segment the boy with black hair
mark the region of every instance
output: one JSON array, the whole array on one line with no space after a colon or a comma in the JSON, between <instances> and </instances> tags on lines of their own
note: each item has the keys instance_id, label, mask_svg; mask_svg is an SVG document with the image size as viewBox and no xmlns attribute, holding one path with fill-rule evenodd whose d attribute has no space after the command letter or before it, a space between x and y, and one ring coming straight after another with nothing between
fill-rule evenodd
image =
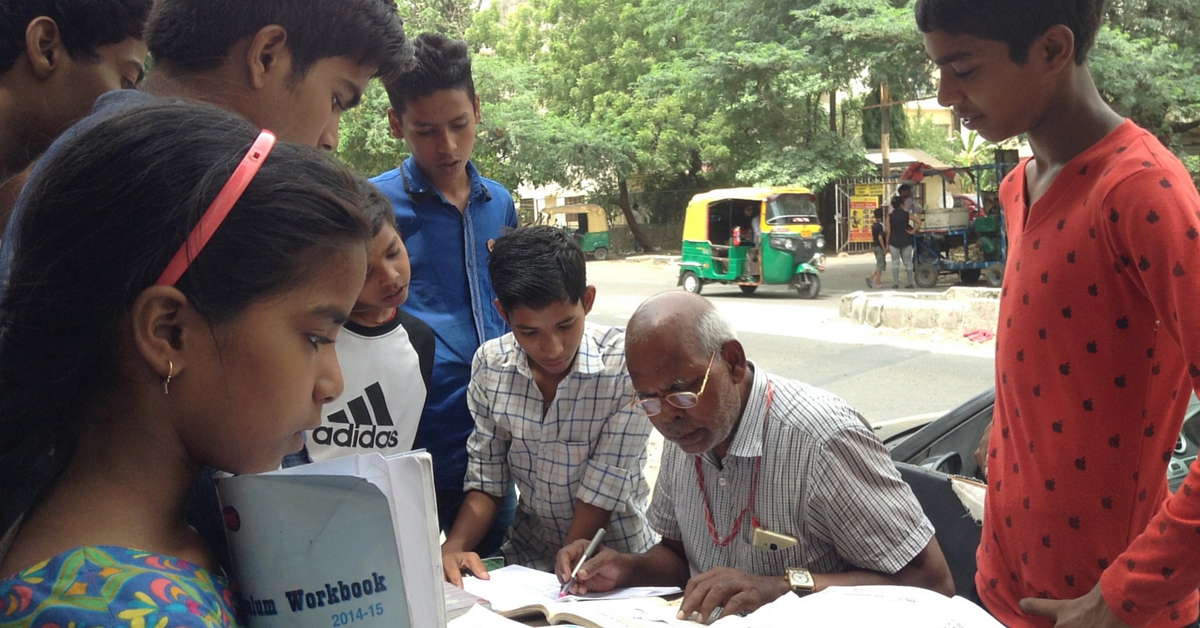
<instances>
[{"instance_id":1,"label":"boy with black hair","mask_svg":"<svg viewBox=\"0 0 1200 628\"><path fill-rule=\"evenodd\" d=\"M299 0L247 2L243 0L159 0L154 6L145 36L156 65L144 89L158 95L194 97L234 110L286 140L336 150L339 115L358 104L371 76L389 80L408 67L412 54L393 0Z\"/></svg>"},{"instance_id":2,"label":"boy with black hair","mask_svg":"<svg viewBox=\"0 0 1200 628\"><path fill-rule=\"evenodd\" d=\"M502 186L481 176L470 161L480 111L471 73L471 63L466 43L429 32L416 37L414 67L386 85L391 105L388 115L392 136L404 140L412 155L398 168L371 179L390 199L413 264L410 294L404 308L431 326L437 339L434 372L414 446L428 450L433 457L440 526L446 532L454 522L464 498L463 481L467 466L466 441L476 425L467 406L467 386L471 377L471 358L482 344L505 333L508 327L490 303L495 297L487 270L490 247L505 230L518 226L513 198ZM498 549L517 504L511 490L508 501L478 549L485 556Z\"/></svg>"},{"instance_id":3,"label":"boy with black hair","mask_svg":"<svg viewBox=\"0 0 1200 628\"><path fill-rule=\"evenodd\" d=\"M141 81L147 49L142 36L143 28L151 7L151 0L98 0L71 2L48 0L1 0L0 5L0 186L26 168L45 151L59 134L90 112L97 97L108 91L135 88ZM12 202L5 202L0 209L0 223L6 220Z\"/></svg>"},{"instance_id":4,"label":"boy with black hair","mask_svg":"<svg viewBox=\"0 0 1200 628\"><path fill-rule=\"evenodd\" d=\"M1000 184L1008 231L1008 269L1002 289L997 354L996 404L987 457L989 482L976 585L985 607L1009 626L1181 626L1197 620L1200 552L1194 551L1200 526L1200 477L1195 467L1176 494L1170 495L1164 475L1191 391L1200 377L1200 276L1194 262L1200 241L1200 197L1181 163L1153 136L1111 110L1096 89L1085 61L1104 15L1104 0L917 0L916 17L928 54L941 73L938 101L954 108L965 126L992 142L1027 133L1034 157L1024 161Z\"/></svg>"},{"instance_id":5,"label":"boy with black hair","mask_svg":"<svg viewBox=\"0 0 1200 628\"><path fill-rule=\"evenodd\" d=\"M551 226L523 227L497 240L488 265L497 296L495 309L514 331L484 344L474 356L468 402L476 424L468 443L469 461L464 488L469 492L442 549L445 577L457 586L464 571L486 578L486 569L473 549L489 528L514 480L519 490L519 507L502 551L509 562L547 571L553 568L556 554L565 545L579 539L589 540L599 528L606 528L605 545L621 552L644 552L656 542L645 518L649 490L642 473L651 423L632 409L633 389L625 366L624 331L585 323L595 297L595 287L587 285L584 253L565 231Z\"/></svg>"},{"instance_id":6,"label":"boy with black hair","mask_svg":"<svg viewBox=\"0 0 1200 628\"><path fill-rule=\"evenodd\" d=\"M370 77L390 78L411 62L411 48L404 36L402 24L393 0L283 0L248 2L241 0L156 0L145 28L147 44L155 63L140 92L109 93L98 99L91 115L65 132L68 137L80 133L104 118L157 97L200 100L231 110L274 132L279 139L331 150L336 148L339 115L358 103ZM0 250L0 294L12 254L12 237L6 237ZM20 198L4 233L10 233L21 213Z\"/></svg>"}]
</instances>

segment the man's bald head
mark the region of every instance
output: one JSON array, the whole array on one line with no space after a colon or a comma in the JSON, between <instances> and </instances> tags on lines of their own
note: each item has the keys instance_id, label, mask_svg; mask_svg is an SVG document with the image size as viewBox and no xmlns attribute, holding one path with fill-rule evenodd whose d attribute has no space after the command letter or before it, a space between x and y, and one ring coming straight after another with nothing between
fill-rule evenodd
<instances>
[{"instance_id":1,"label":"man's bald head","mask_svg":"<svg viewBox=\"0 0 1200 628\"><path fill-rule=\"evenodd\" d=\"M644 302L632 316L626 329L626 365L638 399L659 399L649 419L666 439L676 444L685 452L693 455L712 449L718 457L724 457L748 397L752 381L743 349L729 325L706 299L686 292L674 291L657 295ZM671 401L679 394L691 395L690 401Z\"/></svg>"},{"instance_id":2,"label":"man's bald head","mask_svg":"<svg viewBox=\"0 0 1200 628\"><path fill-rule=\"evenodd\" d=\"M736 335L727 321L723 318L710 301L697 295L682 291L668 291L651 297L641 304L629 320L626 331L626 346L641 344L654 339L665 344L677 346L686 346L697 354L706 356L717 350L729 340L736 340Z\"/></svg>"}]
</instances>

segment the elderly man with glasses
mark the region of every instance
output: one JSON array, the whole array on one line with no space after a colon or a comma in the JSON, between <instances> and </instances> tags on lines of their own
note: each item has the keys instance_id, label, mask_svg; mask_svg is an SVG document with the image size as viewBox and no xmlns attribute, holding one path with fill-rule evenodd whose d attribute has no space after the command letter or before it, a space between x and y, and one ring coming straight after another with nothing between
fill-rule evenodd
<instances>
[{"instance_id":1,"label":"elderly man with glasses","mask_svg":"<svg viewBox=\"0 0 1200 628\"><path fill-rule=\"evenodd\" d=\"M928 519L866 423L846 402L823 390L766 373L748 360L732 329L705 298L683 292L667 292L645 301L630 319L626 334L627 366L637 395L633 403L667 440L647 519L663 540L644 554L621 554L605 548L584 564L572 589L577 592L646 585L686 586L679 618L711 621L720 615L751 611L791 591L801 595L831 586L882 584L918 586L953 595L953 581ZM576 541L557 554L557 572L568 574L587 544Z\"/></svg>"}]
</instances>

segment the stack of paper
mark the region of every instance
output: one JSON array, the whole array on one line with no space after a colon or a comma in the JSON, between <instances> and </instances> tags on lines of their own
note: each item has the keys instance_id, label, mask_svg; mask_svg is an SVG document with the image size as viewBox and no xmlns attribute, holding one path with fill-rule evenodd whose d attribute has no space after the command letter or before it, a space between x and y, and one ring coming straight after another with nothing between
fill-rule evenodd
<instances>
[{"instance_id":1,"label":"stack of paper","mask_svg":"<svg viewBox=\"0 0 1200 628\"><path fill-rule=\"evenodd\" d=\"M224 478L217 481L235 573L250 628L369 626L406 628L445 627L446 620L431 460L426 452L414 452L385 459L378 454L350 456L265 474Z\"/></svg>"}]
</instances>

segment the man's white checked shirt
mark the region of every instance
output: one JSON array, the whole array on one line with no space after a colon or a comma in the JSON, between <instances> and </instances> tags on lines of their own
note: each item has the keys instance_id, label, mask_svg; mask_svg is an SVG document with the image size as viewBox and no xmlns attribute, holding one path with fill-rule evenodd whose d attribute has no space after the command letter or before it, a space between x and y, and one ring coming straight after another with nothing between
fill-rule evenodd
<instances>
[{"instance_id":1,"label":"man's white checked shirt","mask_svg":"<svg viewBox=\"0 0 1200 628\"><path fill-rule=\"evenodd\" d=\"M665 537L683 542L692 576L722 565L757 575L782 575L787 567L804 567L815 573L835 573L860 568L894 574L916 556L933 536L933 528L907 485L903 482L883 446L853 408L833 394L802 383L772 376L755 367L752 391L733 440L722 463L710 451L701 455L705 490L719 538L729 535L736 516L748 503L756 457L763 456L753 508L743 516L738 536L725 547L717 546L708 530L693 458L668 440L648 516L652 527ZM753 548L751 516L756 515L762 528L799 539L798 545L774 551ZM764 434L768 379L774 392Z\"/></svg>"},{"instance_id":2,"label":"man's white checked shirt","mask_svg":"<svg viewBox=\"0 0 1200 628\"><path fill-rule=\"evenodd\" d=\"M657 541L645 518L649 490L643 475L647 440L652 428L647 418L629 408L634 391L625 366L624 332L620 329L586 324L576 361L558 387L553 401L543 417L543 398L529 368L527 356L510 333L484 344L475 355L467 401L477 425L467 444L469 457L464 490L481 490L493 496L505 496L512 479L519 489L519 504L502 552L509 562L543 570L552 570L556 553L562 546L574 517L575 499L613 513L603 544L620 552L644 552Z\"/></svg>"}]
</instances>

